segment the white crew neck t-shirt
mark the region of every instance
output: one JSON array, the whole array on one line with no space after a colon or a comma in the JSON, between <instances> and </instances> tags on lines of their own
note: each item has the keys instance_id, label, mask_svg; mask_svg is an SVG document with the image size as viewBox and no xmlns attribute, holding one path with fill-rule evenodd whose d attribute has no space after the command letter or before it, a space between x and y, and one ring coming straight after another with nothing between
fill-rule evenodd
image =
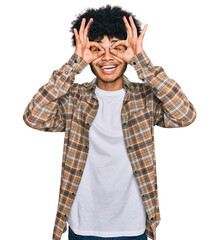
<instances>
[{"instance_id":1,"label":"white crew neck t-shirt","mask_svg":"<svg viewBox=\"0 0 219 240\"><path fill-rule=\"evenodd\" d=\"M125 146L121 123L121 111L125 92L124 88L114 91L108 91L100 89L96 86L95 92L99 102L99 106L97 114L90 127L89 134L89 150L83 174L69 215L68 222L73 232L79 235L89 235L101 237L136 236L144 233L146 225L146 213L136 181Z\"/></svg>"}]
</instances>

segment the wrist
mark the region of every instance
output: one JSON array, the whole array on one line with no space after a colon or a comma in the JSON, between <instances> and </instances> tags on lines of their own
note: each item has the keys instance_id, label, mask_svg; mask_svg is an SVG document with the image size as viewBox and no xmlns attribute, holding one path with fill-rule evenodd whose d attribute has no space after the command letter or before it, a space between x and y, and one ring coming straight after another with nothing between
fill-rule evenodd
<instances>
[{"instance_id":1,"label":"wrist","mask_svg":"<svg viewBox=\"0 0 219 240\"><path fill-rule=\"evenodd\" d=\"M84 59L75 52L74 53L71 57L67 62L66 65L70 67L72 69L74 69L74 72L79 73L85 68L88 64Z\"/></svg>"},{"instance_id":2,"label":"wrist","mask_svg":"<svg viewBox=\"0 0 219 240\"><path fill-rule=\"evenodd\" d=\"M143 55L147 54L145 53L143 48L139 48L141 49L136 50L133 54L129 59L127 62L127 63L132 65L132 62L135 60L137 59L135 58L139 58L139 55L145 54Z\"/></svg>"},{"instance_id":3,"label":"wrist","mask_svg":"<svg viewBox=\"0 0 219 240\"><path fill-rule=\"evenodd\" d=\"M129 64L133 66L137 72L140 68L146 69L147 68L151 70L153 69L153 64L152 64L150 59L147 55L144 50L140 52L134 56L129 60Z\"/></svg>"},{"instance_id":4,"label":"wrist","mask_svg":"<svg viewBox=\"0 0 219 240\"><path fill-rule=\"evenodd\" d=\"M138 50L137 48L135 55L136 55L144 51L144 49L143 48L139 48Z\"/></svg>"},{"instance_id":5,"label":"wrist","mask_svg":"<svg viewBox=\"0 0 219 240\"><path fill-rule=\"evenodd\" d=\"M82 53L82 52L76 49L75 48L75 52L73 52L79 56L79 57L83 58Z\"/></svg>"}]
</instances>

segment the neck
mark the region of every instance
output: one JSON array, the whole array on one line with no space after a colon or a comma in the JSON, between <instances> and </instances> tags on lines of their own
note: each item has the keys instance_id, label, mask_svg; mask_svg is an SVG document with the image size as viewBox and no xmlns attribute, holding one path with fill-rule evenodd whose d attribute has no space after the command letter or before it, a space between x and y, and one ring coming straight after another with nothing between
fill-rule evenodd
<instances>
[{"instance_id":1,"label":"neck","mask_svg":"<svg viewBox=\"0 0 219 240\"><path fill-rule=\"evenodd\" d=\"M115 91L119 90L123 88L122 84L123 82L123 76L121 76L117 78L116 79L107 81L100 78L97 78L97 84L98 88L99 88L106 91Z\"/></svg>"}]
</instances>

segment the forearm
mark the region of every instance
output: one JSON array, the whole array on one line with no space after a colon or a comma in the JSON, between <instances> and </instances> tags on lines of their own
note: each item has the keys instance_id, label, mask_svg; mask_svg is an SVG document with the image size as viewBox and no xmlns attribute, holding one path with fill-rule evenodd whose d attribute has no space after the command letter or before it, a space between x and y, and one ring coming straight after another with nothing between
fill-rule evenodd
<instances>
[{"instance_id":1,"label":"forearm","mask_svg":"<svg viewBox=\"0 0 219 240\"><path fill-rule=\"evenodd\" d=\"M75 80L75 75L80 73L88 64L80 57L74 53L66 64L65 64L59 69L54 71L51 76L48 82L39 89L30 102L27 106L23 115L23 119L26 124L31 127L44 131L63 131L65 123L63 117L65 113L65 108L68 100L67 95L71 86L72 86Z\"/></svg>"},{"instance_id":2,"label":"forearm","mask_svg":"<svg viewBox=\"0 0 219 240\"><path fill-rule=\"evenodd\" d=\"M143 51L130 59L130 63L135 69L139 78L140 79L151 87L154 94L154 99L153 103L154 107L154 124L164 127L181 127L186 126L190 124L195 120L196 116L196 111L193 105L182 90L178 83L174 80L168 77L164 70L161 66L154 66L149 58L146 53Z\"/></svg>"}]
</instances>

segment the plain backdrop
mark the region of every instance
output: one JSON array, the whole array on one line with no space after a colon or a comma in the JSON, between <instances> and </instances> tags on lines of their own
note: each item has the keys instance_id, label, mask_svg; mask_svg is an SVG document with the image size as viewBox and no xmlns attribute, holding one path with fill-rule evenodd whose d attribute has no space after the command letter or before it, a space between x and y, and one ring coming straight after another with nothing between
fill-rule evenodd
<instances>
[{"instance_id":1,"label":"plain backdrop","mask_svg":"<svg viewBox=\"0 0 219 240\"><path fill-rule=\"evenodd\" d=\"M75 50L72 46L70 29L71 23L79 13L90 7L98 8L107 4L120 6L134 14L142 22L142 26L147 23L148 27L144 40L144 49L154 65L162 66L169 77L177 81L188 98L196 108L197 117L194 123L184 128L167 129L155 126L155 141L161 221L157 229L157 240L192 240L219 239L218 226L219 203L218 186L219 181L218 126L219 117L218 110L218 91L219 21L218 9L216 0L200 1L195 0L173 1L169 0L143 1L123 1L119 0L105 1L41 0L35 1L19 0L1 1L0 8L0 27L1 35L0 42L1 90L0 94L1 114L0 120L1 132L0 171L1 196L0 211L1 239L44 240L52 239L52 235L56 214L61 173L61 165L64 140L64 133L44 132L30 128L23 122L23 114L26 107L40 87L47 83L53 71L60 68L73 54ZM75 82L90 82L94 77L89 66L77 76ZM140 82L133 67L129 65L126 74L130 81ZM62 235L62 239L67 240L67 232Z\"/></svg>"}]
</instances>

